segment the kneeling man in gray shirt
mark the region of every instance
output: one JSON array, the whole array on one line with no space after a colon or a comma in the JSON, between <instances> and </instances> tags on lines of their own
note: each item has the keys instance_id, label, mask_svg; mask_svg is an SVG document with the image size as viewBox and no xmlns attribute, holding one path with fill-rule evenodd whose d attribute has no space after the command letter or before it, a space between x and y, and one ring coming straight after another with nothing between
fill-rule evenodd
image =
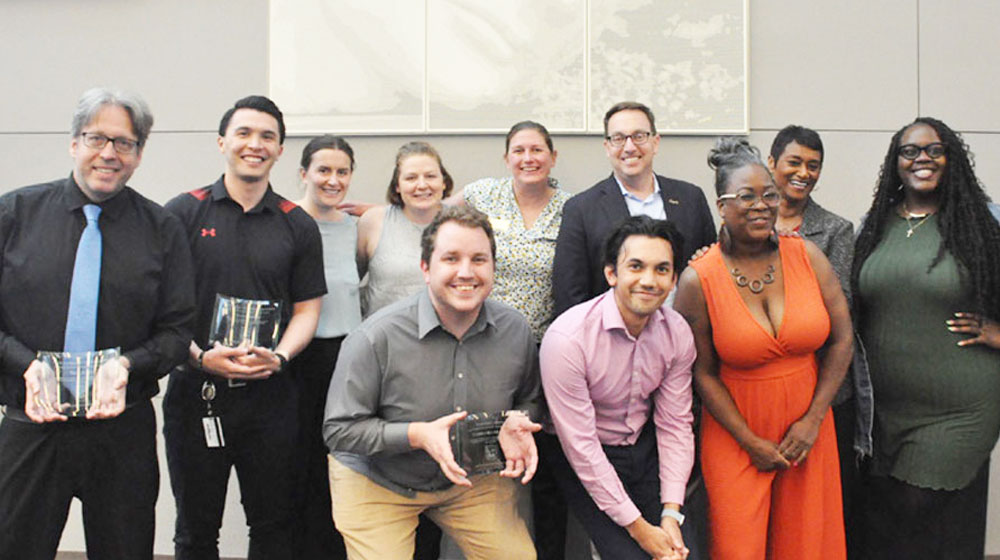
<instances>
[{"instance_id":1,"label":"kneeling man in gray shirt","mask_svg":"<svg viewBox=\"0 0 1000 560\"><path fill-rule=\"evenodd\" d=\"M418 514L425 513L454 539L468 559L535 558L535 552L523 518L517 513L515 477L527 483L535 472L538 457L532 433L541 428L528 418L535 415L541 395L536 345L527 322L516 310L487 299L493 286L495 242L487 216L465 206L444 209L423 232L421 266L428 288L371 316L345 339L329 389L323 433L333 456L330 468L334 518L352 559L412 559ZM449 429L471 412L510 410L526 410L528 415L510 414L498 436L507 463L499 475L470 475L455 461Z\"/></svg>"}]
</instances>

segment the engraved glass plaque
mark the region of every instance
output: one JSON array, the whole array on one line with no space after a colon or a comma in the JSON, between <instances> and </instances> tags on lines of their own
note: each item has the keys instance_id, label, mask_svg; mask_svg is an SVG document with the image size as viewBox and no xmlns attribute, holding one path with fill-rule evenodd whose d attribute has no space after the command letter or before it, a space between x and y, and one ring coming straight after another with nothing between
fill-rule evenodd
<instances>
[{"instance_id":1,"label":"engraved glass plaque","mask_svg":"<svg viewBox=\"0 0 1000 560\"><path fill-rule=\"evenodd\" d=\"M281 303L276 301L242 299L218 294L216 299L208 343L210 347L215 341L227 347L235 347L242 345L265 347L273 351L278 342L281 317Z\"/></svg>"},{"instance_id":2,"label":"engraved glass plaque","mask_svg":"<svg viewBox=\"0 0 1000 560\"><path fill-rule=\"evenodd\" d=\"M470 413L452 427L452 450L457 463L466 471L469 476L499 472L506 468L506 460L498 439L500 430L510 413L526 415L526 412L517 410L505 410L507 411Z\"/></svg>"},{"instance_id":3,"label":"engraved glass plaque","mask_svg":"<svg viewBox=\"0 0 1000 560\"><path fill-rule=\"evenodd\" d=\"M41 385L41 399L50 407L68 417L83 417L94 402L99 388L98 374L103 365L118 359L120 352L118 348L97 351L77 352L59 352L41 351L37 353L37 360L42 364Z\"/></svg>"}]
</instances>

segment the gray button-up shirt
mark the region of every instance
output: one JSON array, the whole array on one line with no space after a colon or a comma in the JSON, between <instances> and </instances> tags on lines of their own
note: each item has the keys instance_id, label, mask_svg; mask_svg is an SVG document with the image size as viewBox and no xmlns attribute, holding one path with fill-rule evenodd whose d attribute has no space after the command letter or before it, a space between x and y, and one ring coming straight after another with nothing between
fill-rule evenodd
<instances>
[{"instance_id":1,"label":"gray button-up shirt","mask_svg":"<svg viewBox=\"0 0 1000 560\"><path fill-rule=\"evenodd\" d=\"M537 348L528 323L519 313L503 304L486 300L476 321L460 341L443 329L426 289L369 317L344 340L328 392L323 432L326 443L342 463L385 487L405 495L448 488L452 485L425 451L411 449L407 435L409 422L430 421L457 411L498 411L512 408L526 410L536 419L540 398L540 381Z\"/></svg>"}]
</instances>

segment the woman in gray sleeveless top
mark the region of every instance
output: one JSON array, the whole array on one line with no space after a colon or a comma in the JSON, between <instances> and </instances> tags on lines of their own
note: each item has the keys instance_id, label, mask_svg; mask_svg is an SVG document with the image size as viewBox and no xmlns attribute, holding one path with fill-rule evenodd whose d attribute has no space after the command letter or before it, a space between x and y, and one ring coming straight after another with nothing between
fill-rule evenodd
<instances>
[{"instance_id":1,"label":"woman in gray sleeveless top","mask_svg":"<svg viewBox=\"0 0 1000 560\"><path fill-rule=\"evenodd\" d=\"M376 207L364 213L359 222L357 256L359 275L368 274L368 282L362 298L363 313L365 317L379 309L414 293L425 286L420 268L420 238L423 230L441 208L443 198L449 195L453 187L453 180L444 167L436 150L426 142L409 142L401 147L396 157L395 168L387 192L388 205Z\"/></svg>"}]
</instances>

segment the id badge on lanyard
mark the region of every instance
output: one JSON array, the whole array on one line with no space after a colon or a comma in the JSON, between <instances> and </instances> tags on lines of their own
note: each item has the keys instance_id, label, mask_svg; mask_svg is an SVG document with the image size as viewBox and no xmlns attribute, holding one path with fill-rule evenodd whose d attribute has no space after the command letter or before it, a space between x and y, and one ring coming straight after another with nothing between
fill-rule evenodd
<instances>
[{"instance_id":1,"label":"id badge on lanyard","mask_svg":"<svg viewBox=\"0 0 1000 560\"><path fill-rule=\"evenodd\" d=\"M221 418L213 415L212 402L216 396L216 388L212 380L206 380L203 384L201 390L201 398L206 404L206 416L202 418L202 421L206 445L209 448L225 448L225 441Z\"/></svg>"}]
</instances>

